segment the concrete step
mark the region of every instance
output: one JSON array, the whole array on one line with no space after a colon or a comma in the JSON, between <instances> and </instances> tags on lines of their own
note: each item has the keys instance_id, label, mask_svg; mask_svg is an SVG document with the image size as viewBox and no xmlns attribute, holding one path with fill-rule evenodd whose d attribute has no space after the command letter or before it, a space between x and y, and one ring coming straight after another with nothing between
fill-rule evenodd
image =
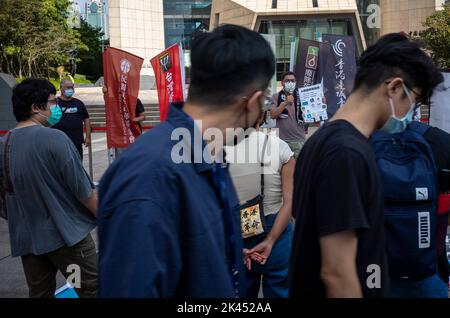
<instances>
[{"instance_id":1,"label":"concrete step","mask_svg":"<svg viewBox=\"0 0 450 318\"><path fill-rule=\"evenodd\" d=\"M92 105L86 107L89 113L93 127L106 127L106 116L105 109L104 105ZM146 121L144 122L144 126L153 126L157 125L160 121L159 104L146 104L144 106L146 118Z\"/></svg>"}]
</instances>

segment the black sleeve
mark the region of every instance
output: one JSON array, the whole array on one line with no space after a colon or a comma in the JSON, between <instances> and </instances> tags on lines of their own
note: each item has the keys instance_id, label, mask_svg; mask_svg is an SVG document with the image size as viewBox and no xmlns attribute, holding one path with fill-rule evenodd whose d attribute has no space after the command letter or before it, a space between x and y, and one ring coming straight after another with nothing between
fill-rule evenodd
<instances>
[{"instance_id":1,"label":"black sleeve","mask_svg":"<svg viewBox=\"0 0 450 318\"><path fill-rule=\"evenodd\" d=\"M328 156L328 160L319 166L320 172L319 172L315 189L316 218L319 236L321 237L344 231L370 228L365 207L365 194L370 193L368 173L368 166L364 158L359 154L353 150L347 149L341 149Z\"/></svg>"},{"instance_id":2,"label":"black sleeve","mask_svg":"<svg viewBox=\"0 0 450 318\"><path fill-rule=\"evenodd\" d=\"M141 116L139 115L145 112L145 109L140 99L138 97L136 107L136 117L137 117Z\"/></svg>"},{"instance_id":3,"label":"black sleeve","mask_svg":"<svg viewBox=\"0 0 450 318\"><path fill-rule=\"evenodd\" d=\"M424 137L430 145L434 154L436 163L439 170L444 169L450 169L450 134L436 127L431 127L427 132Z\"/></svg>"},{"instance_id":4,"label":"black sleeve","mask_svg":"<svg viewBox=\"0 0 450 318\"><path fill-rule=\"evenodd\" d=\"M90 117L88 112L84 103L80 101L80 108L82 112L83 117L83 121L85 119L89 119Z\"/></svg>"}]
</instances>

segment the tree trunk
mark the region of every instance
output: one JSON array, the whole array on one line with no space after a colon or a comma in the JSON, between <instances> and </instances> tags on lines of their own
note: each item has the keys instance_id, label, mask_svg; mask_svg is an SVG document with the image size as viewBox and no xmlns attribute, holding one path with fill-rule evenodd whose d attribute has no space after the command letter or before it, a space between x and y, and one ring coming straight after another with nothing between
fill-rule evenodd
<instances>
[{"instance_id":1,"label":"tree trunk","mask_svg":"<svg viewBox=\"0 0 450 318\"><path fill-rule=\"evenodd\" d=\"M11 64L10 60L6 54L4 53L5 54L6 64L5 62L6 66L6 70L8 74L13 74L13 69L11 68Z\"/></svg>"},{"instance_id":2,"label":"tree trunk","mask_svg":"<svg viewBox=\"0 0 450 318\"><path fill-rule=\"evenodd\" d=\"M21 79L23 78L22 67L22 61L20 57L21 56L17 56L19 67L19 78Z\"/></svg>"},{"instance_id":3,"label":"tree trunk","mask_svg":"<svg viewBox=\"0 0 450 318\"><path fill-rule=\"evenodd\" d=\"M50 75L49 64L47 60L45 64L46 66L47 77L50 81Z\"/></svg>"},{"instance_id":4,"label":"tree trunk","mask_svg":"<svg viewBox=\"0 0 450 318\"><path fill-rule=\"evenodd\" d=\"M28 59L28 77L31 78L32 76L32 60L30 56Z\"/></svg>"},{"instance_id":5,"label":"tree trunk","mask_svg":"<svg viewBox=\"0 0 450 318\"><path fill-rule=\"evenodd\" d=\"M5 58L5 63L6 73L10 73L9 65L9 61L6 54L3 52L4 60Z\"/></svg>"},{"instance_id":6,"label":"tree trunk","mask_svg":"<svg viewBox=\"0 0 450 318\"><path fill-rule=\"evenodd\" d=\"M0 55L0 73L3 73L4 61L5 61L4 57L3 50L0 50L1 54Z\"/></svg>"}]
</instances>

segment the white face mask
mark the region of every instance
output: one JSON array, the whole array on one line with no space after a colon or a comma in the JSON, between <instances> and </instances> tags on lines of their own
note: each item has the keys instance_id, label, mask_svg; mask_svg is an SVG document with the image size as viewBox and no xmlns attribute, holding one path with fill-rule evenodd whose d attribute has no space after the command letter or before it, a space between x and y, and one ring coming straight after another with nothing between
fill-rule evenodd
<instances>
[{"instance_id":1,"label":"white face mask","mask_svg":"<svg viewBox=\"0 0 450 318\"><path fill-rule=\"evenodd\" d=\"M292 94L296 88L296 84L298 83L294 82L288 82L286 83L285 84L285 89L287 92Z\"/></svg>"}]
</instances>

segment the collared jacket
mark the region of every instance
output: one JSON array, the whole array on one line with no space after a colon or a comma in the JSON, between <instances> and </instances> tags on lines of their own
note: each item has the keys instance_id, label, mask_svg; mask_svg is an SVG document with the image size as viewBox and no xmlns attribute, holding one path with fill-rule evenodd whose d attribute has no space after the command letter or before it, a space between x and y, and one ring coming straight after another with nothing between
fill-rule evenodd
<instances>
[{"instance_id":1,"label":"collared jacket","mask_svg":"<svg viewBox=\"0 0 450 318\"><path fill-rule=\"evenodd\" d=\"M99 297L147 297L230 298L244 295L244 274L242 258L242 243L239 220L239 203L227 168L222 165L201 160L197 163L176 163L180 151L192 160L194 148L199 146L202 151L206 144L200 139L200 145L195 146L194 131L201 138L201 133L190 117L182 111L182 103L170 106L168 119L144 135L115 161L105 174L100 183L99 198ZM237 274L233 279L231 263L233 259L238 260ZM214 172L222 168L219 187L214 180ZM190 134L190 138L179 138L179 131ZM232 216L227 224L225 212Z\"/></svg>"}]
</instances>

